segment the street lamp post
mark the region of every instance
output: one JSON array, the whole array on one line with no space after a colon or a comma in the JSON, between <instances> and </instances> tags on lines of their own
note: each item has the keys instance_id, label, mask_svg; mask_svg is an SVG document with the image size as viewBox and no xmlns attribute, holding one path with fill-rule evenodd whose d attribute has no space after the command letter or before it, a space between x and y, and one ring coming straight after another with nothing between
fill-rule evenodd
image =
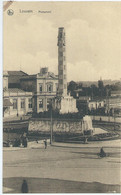
<instances>
[{"instance_id":1,"label":"street lamp post","mask_svg":"<svg viewBox=\"0 0 121 195\"><path fill-rule=\"evenodd\" d=\"M116 123L115 118L116 120L115 115L115 108L114 111L114 132L115 130L115 121Z\"/></svg>"},{"instance_id":2,"label":"street lamp post","mask_svg":"<svg viewBox=\"0 0 121 195\"><path fill-rule=\"evenodd\" d=\"M107 89L107 106L108 110L107 108L108 112L108 120L110 123L110 112L109 99L109 89Z\"/></svg>"},{"instance_id":3,"label":"street lamp post","mask_svg":"<svg viewBox=\"0 0 121 195\"><path fill-rule=\"evenodd\" d=\"M50 113L51 111L50 122L50 143L52 146L53 138L53 126L52 113L52 99L51 101L51 105L50 110L51 108Z\"/></svg>"}]
</instances>

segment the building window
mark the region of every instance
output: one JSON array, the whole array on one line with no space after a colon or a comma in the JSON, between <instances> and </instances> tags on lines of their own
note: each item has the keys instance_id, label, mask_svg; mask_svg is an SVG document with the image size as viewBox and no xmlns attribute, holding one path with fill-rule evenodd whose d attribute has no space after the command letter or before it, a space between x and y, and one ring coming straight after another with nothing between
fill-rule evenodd
<instances>
[{"instance_id":1,"label":"building window","mask_svg":"<svg viewBox=\"0 0 121 195\"><path fill-rule=\"evenodd\" d=\"M43 108L43 99L40 99L39 102L39 108Z\"/></svg>"},{"instance_id":2,"label":"building window","mask_svg":"<svg viewBox=\"0 0 121 195\"><path fill-rule=\"evenodd\" d=\"M64 79L66 79L66 75L64 75Z\"/></svg>"},{"instance_id":3,"label":"building window","mask_svg":"<svg viewBox=\"0 0 121 195\"><path fill-rule=\"evenodd\" d=\"M58 83L54 84L56 85L56 93L58 90Z\"/></svg>"},{"instance_id":4,"label":"building window","mask_svg":"<svg viewBox=\"0 0 121 195\"><path fill-rule=\"evenodd\" d=\"M79 97L79 93L77 91L76 96L77 97Z\"/></svg>"},{"instance_id":5,"label":"building window","mask_svg":"<svg viewBox=\"0 0 121 195\"><path fill-rule=\"evenodd\" d=\"M13 99L13 109L17 109L17 99Z\"/></svg>"},{"instance_id":6,"label":"building window","mask_svg":"<svg viewBox=\"0 0 121 195\"><path fill-rule=\"evenodd\" d=\"M97 107L97 102L96 105L96 110L98 106Z\"/></svg>"},{"instance_id":7,"label":"building window","mask_svg":"<svg viewBox=\"0 0 121 195\"><path fill-rule=\"evenodd\" d=\"M25 99L22 99L21 102L21 109L24 109L25 107Z\"/></svg>"},{"instance_id":8,"label":"building window","mask_svg":"<svg viewBox=\"0 0 121 195\"><path fill-rule=\"evenodd\" d=\"M47 100L47 110L49 110L51 105L51 99L49 97Z\"/></svg>"},{"instance_id":9,"label":"building window","mask_svg":"<svg viewBox=\"0 0 121 195\"><path fill-rule=\"evenodd\" d=\"M64 55L63 59L66 60L66 57Z\"/></svg>"},{"instance_id":10,"label":"building window","mask_svg":"<svg viewBox=\"0 0 121 195\"><path fill-rule=\"evenodd\" d=\"M39 91L42 92L42 84L39 84Z\"/></svg>"},{"instance_id":11,"label":"building window","mask_svg":"<svg viewBox=\"0 0 121 195\"><path fill-rule=\"evenodd\" d=\"M29 98L28 101L28 108L32 108L32 98Z\"/></svg>"},{"instance_id":12,"label":"building window","mask_svg":"<svg viewBox=\"0 0 121 195\"><path fill-rule=\"evenodd\" d=\"M52 92L53 90L53 85L52 84L48 84L47 87L47 92Z\"/></svg>"},{"instance_id":13,"label":"building window","mask_svg":"<svg viewBox=\"0 0 121 195\"><path fill-rule=\"evenodd\" d=\"M64 70L66 70L66 65L64 65Z\"/></svg>"}]
</instances>

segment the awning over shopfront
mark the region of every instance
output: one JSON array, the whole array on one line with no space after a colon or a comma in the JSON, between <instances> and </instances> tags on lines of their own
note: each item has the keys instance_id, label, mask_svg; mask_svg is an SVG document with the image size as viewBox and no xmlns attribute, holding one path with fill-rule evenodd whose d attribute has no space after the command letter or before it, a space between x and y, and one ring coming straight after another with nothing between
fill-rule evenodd
<instances>
[{"instance_id":1,"label":"awning over shopfront","mask_svg":"<svg viewBox=\"0 0 121 195\"><path fill-rule=\"evenodd\" d=\"M4 99L3 102L3 107L8 107L12 106L12 104L9 99Z\"/></svg>"}]
</instances>

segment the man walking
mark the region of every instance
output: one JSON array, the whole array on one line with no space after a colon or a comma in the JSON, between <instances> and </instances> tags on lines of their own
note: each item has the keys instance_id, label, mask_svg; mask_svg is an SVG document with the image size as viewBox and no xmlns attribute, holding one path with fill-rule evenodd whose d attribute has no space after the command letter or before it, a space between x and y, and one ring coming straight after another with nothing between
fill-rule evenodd
<instances>
[{"instance_id":1,"label":"man walking","mask_svg":"<svg viewBox=\"0 0 121 195\"><path fill-rule=\"evenodd\" d=\"M44 140L45 150L47 147L47 139Z\"/></svg>"}]
</instances>

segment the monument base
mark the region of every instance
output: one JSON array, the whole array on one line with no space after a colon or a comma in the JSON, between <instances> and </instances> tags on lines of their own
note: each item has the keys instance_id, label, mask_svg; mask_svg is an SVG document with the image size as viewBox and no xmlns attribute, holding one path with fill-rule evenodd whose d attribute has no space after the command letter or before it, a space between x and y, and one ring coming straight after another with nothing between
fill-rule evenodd
<instances>
[{"instance_id":1,"label":"monument base","mask_svg":"<svg viewBox=\"0 0 121 195\"><path fill-rule=\"evenodd\" d=\"M54 99L54 103L53 106L54 110L58 110L60 114L73 113L77 113L78 111L78 109L76 107L76 100L71 96L66 96L64 97L58 97Z\"/></svg>"}]
</instances>

